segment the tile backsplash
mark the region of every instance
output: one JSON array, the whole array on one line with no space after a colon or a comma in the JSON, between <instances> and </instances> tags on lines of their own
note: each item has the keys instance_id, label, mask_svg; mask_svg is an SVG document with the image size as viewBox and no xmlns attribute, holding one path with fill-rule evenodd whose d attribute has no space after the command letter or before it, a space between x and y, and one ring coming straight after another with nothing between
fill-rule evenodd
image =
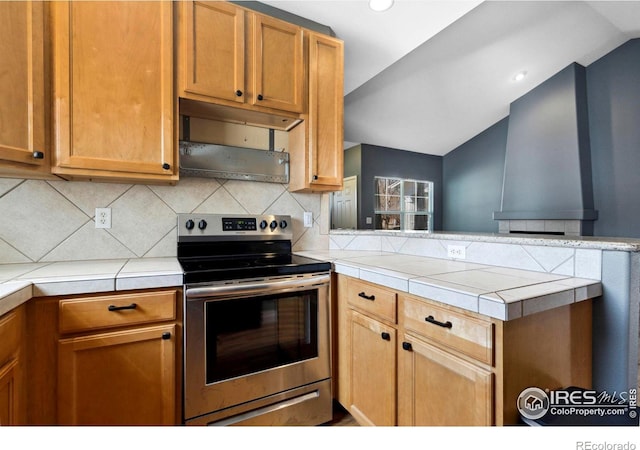
<instances>
[{"instance_id":1,"label":"tile backsplash","mask_svg":"<svg viewBox=\"0 0 640 450\"><path fill-rule=\"evenodd\" d=\"M329 245L328 227L329 205L328 194L302 194L289 192L285 184L199 178L184 178L175 186L161 186L81 182L29 180L0 178L0 263L38 262L176 256L177 213L281 214L293 216L293 249L327 249ZM95 229L95 207L109 207L112 212L112 229ZM306 210L313 213L314 222L311 228L303 228L303 214Z\"/></svg>"},{"instance_id":2,"label":"tile backsplash","mask_svg":"<svg viewBox=\"0 0 640 450\"><path fill-rule=\"evenodd\" d=\"M361 250L389 252L443 259L453 259L448 256L448 245L455 245L465 247L465 262L497 266L600 280L602 276L602 250L596 249L545 246L492 242L487 242L481 235L477 235L475 241L454 239L450 236L439 238L436 232L427 238L396 236L392 234L345 232L330 235L329 250Z\"/></svg>"}]
</instances>

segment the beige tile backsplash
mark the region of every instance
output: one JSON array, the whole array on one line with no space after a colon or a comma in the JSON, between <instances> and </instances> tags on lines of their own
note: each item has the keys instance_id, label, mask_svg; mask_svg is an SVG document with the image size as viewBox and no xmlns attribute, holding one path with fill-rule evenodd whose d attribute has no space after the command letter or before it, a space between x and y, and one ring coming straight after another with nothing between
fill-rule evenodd
<instances>
[{"instance_id":1,"label":"beige tile backsplash","mask_svg":"<svg viewBox=\"0 0 640 450\"><path fill-rule=\"evenodd\" d=\"M17 263L150 257L176 256L177 213L281 214L291 215L293 220L294 249L325 249L329 247L328 224L328 195L290 193L284 184L198 178L184 178L175 186L153 186L103 183L30 180L0 178L0 263ZM96 229L94 219L95 207L109 207L112 211L112 229ZM312 211L314 219L313 228L303 228L303 211Z\"/></svg>"}]
</instances>

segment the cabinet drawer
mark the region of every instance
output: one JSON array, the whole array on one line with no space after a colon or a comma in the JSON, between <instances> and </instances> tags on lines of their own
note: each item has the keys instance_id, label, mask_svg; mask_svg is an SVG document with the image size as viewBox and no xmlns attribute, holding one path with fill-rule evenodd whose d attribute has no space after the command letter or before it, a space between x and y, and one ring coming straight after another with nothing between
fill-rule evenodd
<instances>
[{"instance_id":1,"label":"cabinet drawer","mask_svg":"<svg viewBox=\"0 0 640 450\"><path fill-rule=\"evenodd\" d=\"M171 290L131 294L102 296L59 301L59 329L61 334L104 328L117 327L176 319L176 290Z\"/></svg>"},{"instance_id":2,"label":"cabinet drawer","mask_svg":"<svg viewBox=\"0 0 640 450\"><path fill-rule=\"evenodd\" d=\"M348 290L348 303L355 308L372 314L392 322L396 323L396 293L379 286L370 283L355 279L349 279Z\"/></svg>"},{"instance_id":3,"label":"cabinet drawer","mask_svg":"<svg viewBox=\"0 0 640 450\"><path fill-rule=\"evenodd\" d=\"M473 318L454 311L436 306L428 302L402 296L401 305L405 328L446 346L486 364L493 364L493 324L488 322Z\"/></svg>"},{"instance_id":4,"label":"cabinet drawer","mask_svg":"<svg viewBox=\"0 0 640 450\"><path fill-rule=\"evenodd\" d=\"M20 336L21 328L19 312L18 310L14 310L0 317L0 366L1 366L12 358L17 351L20 344Z\"/></svg>"}]
</instances>

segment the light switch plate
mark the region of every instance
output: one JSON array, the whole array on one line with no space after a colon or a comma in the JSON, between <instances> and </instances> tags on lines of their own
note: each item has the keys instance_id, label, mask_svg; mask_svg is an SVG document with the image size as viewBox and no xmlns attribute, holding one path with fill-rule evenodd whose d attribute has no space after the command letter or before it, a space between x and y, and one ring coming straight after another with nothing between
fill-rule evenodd
<instances>
[{"instance_id":1,"label":"light switch plate","mask_svg":"<svg viewBox=\"0 0 640 450\"><path fill-rule=\"evenodd\" d=\"M312 212L304 212L304 227L308 228L313 226L313 216Z\"/></svg>"}]
</instances>

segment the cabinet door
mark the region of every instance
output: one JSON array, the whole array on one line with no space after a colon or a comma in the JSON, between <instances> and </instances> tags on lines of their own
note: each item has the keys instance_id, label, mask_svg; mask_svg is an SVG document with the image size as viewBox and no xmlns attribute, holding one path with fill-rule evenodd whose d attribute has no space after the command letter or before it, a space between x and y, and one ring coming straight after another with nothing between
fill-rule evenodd
<instances>
[{"instance_id":1,"label":"cabinet door","mask_svg":"<svg viewBox=\"0 0 640 450\"><path fill-rule=\"evenodd\" d=\"M291 158L289 191L342 191L344 158L343 141L343 93L344 51L342 41L321 34L309 33L308 38L309 58L308 67L309 86L308 101L308 114L304 116L305 120L290 132L290 148Z\"/></svg>"},{"instance_id":2,"label":"cabinet door","mask_svg":"<svg viewBox=\"0 0 640 450\"><path fill-rule=\"evenodd\" d=\"M404 340L400 345L398 363L398 425L421 426L488 426L493 424L493 392L491 372L485 370L413 337L405 335Z\"/></svg>"},{"instance_id":3,"label":"cabinet door","mask_svg":"<svg viewBox=\"0 0 640 450\"><path fill-rule=\"evenodd\" d=\"M302 112L304 83L303 36L302 28L270 17L252 13L253 21L253 69L252 77L253 83L252 104L292 112Z\"/></svg>"},{"instance_id":4,"label":"cabinet door","mask_svg":"<svg viewBox=\"0 0 640 450\"><path fill-rule=\"evenodd\" d=\"M58 415L60 424L71 425L162 425L175 424L175 325L150 327L64 339L59 341L58 392Z\"/></svg>"},{"instance_id":5,"label":"cabinet door","mask_svg":"<svg viewBox=\"0 0 640 450\"><path fill-rule=\"evenodd\" d=\"M343 75L344 71L343 42L326 36L313 33L309 38L309 146L311 169L311 184L337 186L337 190L341 190L343 175Z\"/></svg>"},{"instance_id":6,"label":"cabinet door","mask_svg":"<svg viewBox=\"0 0 640 450\"><path fill-rule=\"evenodd\" d=\"M21 425L25 423L24 414L24 405L25 394L23 381L24 377L22 360L23 354L21 347L25 337L25 320L24 307L21 306L0 317L0 425Z\"/></svg>"},{"instance_id":7,"label":"cabinet door","mask_svg":"<svg viewBox=\"0 0 640 450\"><path fill-rule=\"evenodd\" d=\"M18 359L13 359L0 368L0 425L19 425L19 405L20 379L18 375Z\"/></svg>"},{"instance_id":8,"label":"cabinet door","mask_svg":"<svg viewBox=\"0 0 640 450\"><path fill-rule=\"evenodd\" d=\"M181 96L194 94L243 103L246 97L245 86L245 11L229 3L216 1L179 1L181 30L178 43L179 53L183 55L180 59Z\"/></svg>"},{"instance_id":9,"label":"cabinet door","mask_svg":"<svg viewBox=\"0 0 640 450\"><path fill-rule=\"evenodd\" d=\"M55 156L52 171L64 177L100 177L140 179L165 179L174 174L173 109L173 89L172 2L72 2L52 2L53 66L54 107L53 111Z\"/></svg>"},{"instance_id":10,"label":"cabinet door","mask_svg":"<svg viewBox=\"0 0 640 450\"><path fill-rule=\"evenodd\" d=\"M396 329L354 311L350 311L351 365L351 403L349 410L359 423L363 425L392 426L396 424Z\"/></svg>"},{"instance_id":11,"label":"cabinet door","mask_svg":"<svg viewBox=\"0 0 640 450\"><path fill-rule=\"evenodd\" d=\"M3 174L17 174L20 169L26 173L49 173L49 156L45 151L44 73L43 40L44 27L42 2L19 1L21 2L0 2L0 162L3 166L0 170Z\"/></svg>"}]
</instances>

